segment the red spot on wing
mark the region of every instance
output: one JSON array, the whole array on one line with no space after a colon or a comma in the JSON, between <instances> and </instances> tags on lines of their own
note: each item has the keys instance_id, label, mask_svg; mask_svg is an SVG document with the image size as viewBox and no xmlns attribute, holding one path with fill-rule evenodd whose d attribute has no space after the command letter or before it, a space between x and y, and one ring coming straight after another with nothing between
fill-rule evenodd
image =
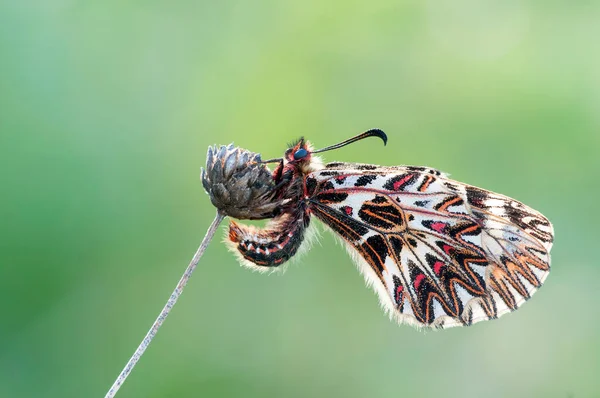
<instances>
[{"instance_id":1,"label":"red spot on wing","mask_svg":"<svg viewBox=\"0 0 600 398\"><path fill-rule=\"evenodd\" d=\"M407 174L407 175L403 177L403 178L395 182L394 181L393 188L395 191L400 190L401 187L408 181L412 178L413 178L413 175L411 174Z\"/></svg>"},{"instance_id":2,"label":"red spot on wing","mask_svg":"<svg viewBox=\"0 0 600 398\"><path fill-rule=\"evenodd\" d=\"M447 226L447 224L442 222L435 222L431 224L431 228L434 230L439 233L442 233Z\"/></svg>"},{"instance_id":3,"label":"red spot on wing","mask_svg":"<svg viewBox=\"0 0 600 398\"><path fill-rule=\"evenodd\" d=\"M433 267L434 268L434 272L438 275L440 275L441 269L444 265L444 263L440 261L436 261Z\"/></svg>"},{"instance_id":4,"label":"red spot on wing","mask_svg":"<svg viewBox=\"0 0 600 398\"><path fill-rule=\"evenodd\" d=\"M398 286L396 290L395 296L396 302L397 303L399 304L401 300L403 290L403 286Z\"/></svg>"},{"instance_id":5,"label":"red spot on wing","mask_svg":"<svg viewBox=\"0 0 600 398\"><path fill-rule=\"evenodd\" d=\"M420 274L416 276L414 281L413 284L415 288L415 289L419 289L419 287L424 279L425 279L425 275L424 274Z\"/></svg>"},{"instance_id":6,"label":"red spot on wing","mask_svg":"<svg viewBox=\"0 0 600 398\"><path fill-rule=\"evenodd\" d=\"M448 255L452 254L451 253L454 249L453 247L445 244L444 243L443 248L444 252Z\"/></svg>"},{"instance_id":7,"label":"red spot on wing","mask_svg":"<svg viewBox=\"0 0 600 398\"><path fill-rule=\"evenodd\" d=\"M351 215L353 211L352 207L348 206L344 206L342 209L347 215Z\"/></svg>"}]
</instances>

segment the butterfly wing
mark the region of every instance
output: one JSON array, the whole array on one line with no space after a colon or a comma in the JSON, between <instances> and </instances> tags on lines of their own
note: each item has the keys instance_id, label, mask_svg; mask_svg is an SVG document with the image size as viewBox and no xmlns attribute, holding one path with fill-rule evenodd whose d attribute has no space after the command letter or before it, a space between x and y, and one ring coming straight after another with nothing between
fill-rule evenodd
<instances>
[{"instance_id":1,"label":"butterfly wing","mask_svg":"<svg viewBox=\"0 0 600 398\"><path fill-rule=\"evenodd\" d=\"M442 328L472 324L484 320L496 318L519 307L541 286L550 269L549 253L553 239L552 225L543 215L513 199L452 180L438 170L409 166L387 167L358 164L330 163L323 169L309 174L305 181L312 213L342 237L357 261L368 282L374 286L382 304L397 320L416 325Z\"/></svg>"}]
</instances>

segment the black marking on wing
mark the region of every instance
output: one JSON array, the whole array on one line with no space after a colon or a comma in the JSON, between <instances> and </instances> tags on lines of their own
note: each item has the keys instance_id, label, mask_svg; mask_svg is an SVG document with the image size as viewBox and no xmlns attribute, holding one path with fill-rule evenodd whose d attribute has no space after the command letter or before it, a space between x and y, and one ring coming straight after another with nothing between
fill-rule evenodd
<instances>
[{"instance_id":1,"label":"black marking on wing","mask_svg":"<svg viewBox=\"0 0 600 398\"><path fill-rule=\"evenodd\" d=\"M375 265L379 271L379 275L384 271L383 265L386 259L389 254L387 245L384 239L381 235L377 234L372 236L371 236L361 245L363 253L367 255L370 259L369 263Z\"/></svg>"},{"instance_id":2,"label":"black marking on wing","mask_svg":"<svg viewBox=\"0 0 600 398\"><path fill-rule=\"evenodd\" d=\"M348 193L342 192L324 192L316 195L316 200L317 200L322 203L338 203L343 201L347 199L348 195Z\"/></svg>"},{"instance_id":3,"label":"black marking on wing","mask_svg":"<svg viewBox=\"0 0 600 398\"><path fill-rule=\"evenodd\" d=\"M356 187L366 186L368 185L378 177L375 175L363 175L358 178L354 185Z\"/></svg>"}]
</instances>

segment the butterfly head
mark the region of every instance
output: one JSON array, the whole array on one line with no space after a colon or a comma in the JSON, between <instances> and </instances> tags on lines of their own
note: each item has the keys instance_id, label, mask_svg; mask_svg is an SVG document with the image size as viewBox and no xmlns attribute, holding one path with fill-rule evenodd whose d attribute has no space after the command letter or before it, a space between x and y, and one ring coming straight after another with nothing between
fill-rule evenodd
<instances>
[{"instance_id":1,"label":"butterfly head","mask_svg":"<svg viewBox=\"0 0 600 398\"><path fill-rule=\"evenodd\" d=\"M289 163L297 163L309 161L312 153L312 148L309 142L302 137L299 140L292 144L290 146L285 152L284 157L285 161Z\"/></svg>"},{"instance_id":2,"label":"butterfly head","mask_svg":"<svg viewBox=\"0 0 600 398\"><path fill-rule=\"evenodd\" d=\"M308 173L321 168L322 162L318 157L312 156L313 152L313 148L309 141L307 141L302 137L296 142L290 145L290 147L285 151L283 159L284 163L287 168L293 168L301 171L304 173Z\"/></svg>"}]
</instances>

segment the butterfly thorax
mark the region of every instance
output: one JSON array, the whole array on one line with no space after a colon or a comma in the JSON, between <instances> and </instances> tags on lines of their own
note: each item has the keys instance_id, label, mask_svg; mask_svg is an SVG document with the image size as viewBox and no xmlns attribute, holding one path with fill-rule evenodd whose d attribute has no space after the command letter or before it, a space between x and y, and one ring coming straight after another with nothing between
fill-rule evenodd
<instances>
[{"instance_id":1,"label":"butterfly thorax","mask_svg":"<svg viewBox=\"0 0 600 398\"><path fill-rule=\"evenodd\" d=\"M304 180L307 175L324 167L320 158L312 155L312 147L310 143L301 138L298 142L292 145L285 153L279 164L273 173L273 180L275 180L277 193L275 197L279 199L286 199L293 203L293 206L305 196L304 184Z\"/></svg>"}]
</instances>

